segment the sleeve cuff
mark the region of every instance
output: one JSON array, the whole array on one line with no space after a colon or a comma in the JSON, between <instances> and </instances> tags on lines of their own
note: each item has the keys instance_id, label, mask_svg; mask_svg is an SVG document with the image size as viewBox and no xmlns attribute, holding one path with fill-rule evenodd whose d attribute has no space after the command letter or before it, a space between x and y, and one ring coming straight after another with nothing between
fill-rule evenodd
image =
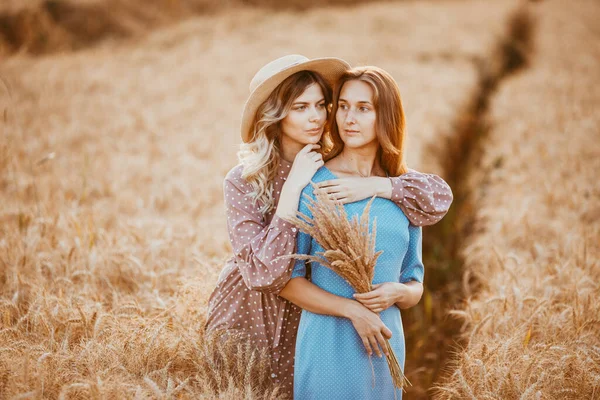
<instances>
[{"instance_id":1,"label":"sleeve cuff","mask_svg":"<svg viewBox=\"0 0 600 400\"><path fill-rule=\"evenodd\" d=\"M404 196L404 186L402 178L398 177L391 177L388 179L390 179L392 186L391 200L395 202L400 202L403 200Z\"/></svg>"},{"instance_id":2,"label":"sleeve cuff","mask_svg":"<svg viewBox=\"0 0 600 400\"><path fill-rule=\"evenodd\" d=\"M270 224L271 229L272 228L276 228L282 231L288 232L291 236L296 236L298 230L294 224L282 218L275 214Z\"/></svg>"}]
</instances>

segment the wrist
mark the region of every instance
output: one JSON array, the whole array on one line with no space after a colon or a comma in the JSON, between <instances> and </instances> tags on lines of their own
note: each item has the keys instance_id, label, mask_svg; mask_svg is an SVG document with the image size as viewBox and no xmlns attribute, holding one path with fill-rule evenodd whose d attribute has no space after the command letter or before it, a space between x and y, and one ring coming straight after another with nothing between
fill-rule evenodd
<instances>
[{"instance_id":1,"label":"wrist","mask_svg":"<svg viewBox=\"0 0 600 400\"><path fill-rule=\"evenodd\" d=\"M282 188L281 193L277 207L275 213L279 217L288 221L296 216L297 211L302 190L295 187L286 183Z\"/></svg>"},{"instance_id":2,"label":"wrist","mask_svg":"<svg viewBox=\"0 0 600 400\"><path fill-rule=\"evenodd\" d=\"M394 303L401 304L405 303L406 297L406 288L404 284L402 283L396 283L395 281L394 285L395 291L395 299Z\"/></svg>"},{"instance_id":3,"label":"wrist","mask_svg":"<svg viewBox=\"0 0 600 400\"><path fill-rule=\"evenodd\" d=\"M356 316L358 311L357 307L361 306L358 301L347 299L344 302L343 306L341 308L341 313L343 317L353 321Z\"/></svg>"},{"instance_id":4,"label":"wrist","mask_svg":"<svg viewBox=\"0 0 600 400\"><path fill-rule=\"evenodd\" d=\"M301 193L304 188L304 186L302 186L293 182L292 180L287 180L284 184L282 188L282 194L284 191L292 195L297 196L299 197Z\"/></svg>"},{"instance_id":5,"label":"wrist","mask_svg":"<svg viewBox=\"0 0 600 400\"><path fill-rule=\"evenodd\" d=\"M378 197L390 198L392 190L392 183L389 178L381 177L373 177L375 186L375 195Z\"/></svg>"},{"instance_id":6,"label":"wrist","mask_svg":"<svg viewBox=\"0 0 600 400\"><path fill-rule=\"evenodd\" d=\"M271 222L271 226L277 227L280 230L285 231L289 231L290 229L295 227L294 220L294 215L289 213L278 210L276 210L274 217Z\"/></svg>"},{"instance_id":7,"label":"wrist","mask_svg":"<svg viewBox=\"0 0 600 400\"><path fill-rule=\"evenodd\" d=\"M295 216L296 216L296 211L294 210L282 210L278 208L275 213L275 215L286 222L287 222L293 225L293 221Z\"/></svg>"}]
</instances>

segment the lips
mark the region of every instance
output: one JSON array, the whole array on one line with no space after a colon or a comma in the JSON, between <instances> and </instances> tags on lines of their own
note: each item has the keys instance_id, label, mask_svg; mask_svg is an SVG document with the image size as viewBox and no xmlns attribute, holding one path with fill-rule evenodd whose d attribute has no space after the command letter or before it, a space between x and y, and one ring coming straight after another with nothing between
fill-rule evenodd
<instances>
[{"instance_id":1,"label":"lips","mask_svg":"<svg viewBox=\"0 0 600 400\"><path fill-rule=\"evenodd\" d=\"M315 134L320 133L322 128L314 128L316 129L307 130L306 132L309 134Z\"/></svg>"},{"instance_id":2,"label":"lips","mask_svg":"<svg viewBox=\"0 0 600 400\"><path fill-rule=\"evenodd\" d=\"M355 135L359 133L359 131L355 130L350 130L346 129L344 130L345 134L350 136Z\"/></svg>"}]
</instances>

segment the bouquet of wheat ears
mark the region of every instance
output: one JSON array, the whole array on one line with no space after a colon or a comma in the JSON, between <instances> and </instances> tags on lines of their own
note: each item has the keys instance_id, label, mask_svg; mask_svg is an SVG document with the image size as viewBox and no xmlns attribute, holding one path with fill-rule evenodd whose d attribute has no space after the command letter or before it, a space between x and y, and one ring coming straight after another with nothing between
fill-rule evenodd
<instances>
[{"instance_id":1,"label":"bouquet of wheat ears","mask_svg":"<svg viewBox=\"0 0 600 400\"><path fill-rule=\"evenodd\" d=\"M369 201L360 218L356 215L349 221L343 205L328 198L327 194L315 191L316 200L304 195L308 202L307 206L312 214L312 219L300 212L290 219L299 229L314 238L325 251L319 252L314 255L296 254L284 256L292 258L317 262L331 269L343 278L359 293L366 293L372 290L372 283L374 275L376 262L382 251L375 252L376 232L376 218L373 222L372 234L369 233L369 213L374 197ZM386 358L395 387L402 389L405 384L412 385L404 375L390 343L386 339L386 347L389 354ZM313 183L313 189L317 187Z\"/></svg>"}]
</instances>

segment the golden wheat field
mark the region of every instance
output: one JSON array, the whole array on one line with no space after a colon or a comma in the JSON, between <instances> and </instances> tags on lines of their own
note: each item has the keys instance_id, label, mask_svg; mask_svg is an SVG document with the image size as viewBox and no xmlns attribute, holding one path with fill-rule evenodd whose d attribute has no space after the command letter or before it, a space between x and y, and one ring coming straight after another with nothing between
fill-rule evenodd
<instances>
[{"instance_id":1,"label":"golden wheat field","mask_svg":"<svg viewBox=\"0 0 600 400\"><path fill-rule=\"evenodd\" d=\"M600 116L597 111L600 91L595 83L600 77L600 51L599 32L593 27L600 12L599 3L582 1L572 8L551 1L535 10L539 25L534 39L535 53L527 70L504 81L491 101L489 118L491 127L480 167L471 174L469 184L474 190L477 230L464 245L465 269L478 278L477 290L469 296L462 309L453 312L464 320L467 347L459 353L451 379L443 385L440 398L460 398L587 399L600 398L600 284L600 187L598 179L600 168Z\"/></svg>"},{"instance_id":2,"label":"golden wheat field","mask_svg":"<svg viewBox=\"0 0 600 400\"><path fill-rule=\"evenodd\" d=\"M419 307L402 311L407 342L406 374L412 383L404 398L535 399L600 399L600 188L598 181L600 153L600 32L596 27L600 6L594 0L522 2L514 0L448 0L342 3L251 1L158 1L144 8L139 0L7 1L0 11L0 398L15 399L199 399L281 399L270 380L266 356L236 342L216 343L203 332L207 300L230 250L222 194L223 177L236 163L241 112L252 76L263 64L284 54L298 53L309 57L338 56L355 65L373 64L390 71L400 86L407 119L408 166L445 177L455 192L455 205L441 224L424 230L425 292ZM57 18L65 10L81 19Z\"/></svg>"}]
</instances>

